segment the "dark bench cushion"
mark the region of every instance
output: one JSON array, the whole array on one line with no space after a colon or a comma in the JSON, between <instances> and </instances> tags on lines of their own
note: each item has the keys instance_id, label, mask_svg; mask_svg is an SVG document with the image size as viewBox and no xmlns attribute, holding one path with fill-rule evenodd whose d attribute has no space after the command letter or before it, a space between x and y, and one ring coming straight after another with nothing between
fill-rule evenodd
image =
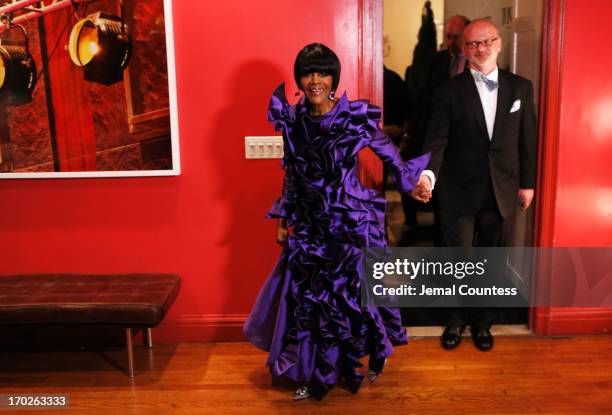
<instances>
[{"instance_id":1,"label":"dark bench cushion","mask_svg":"<svg viewBox=\"0 0 612 415\"><path fill-rule=\"evenodd\" d=\"M48 275L32 275L0 276L0 324L86 323L97 323L155 327L159 324L176 298L180 287L180 276L168 274L85 275L79 274L50 274Z\"/></svg>"}]
</instances>

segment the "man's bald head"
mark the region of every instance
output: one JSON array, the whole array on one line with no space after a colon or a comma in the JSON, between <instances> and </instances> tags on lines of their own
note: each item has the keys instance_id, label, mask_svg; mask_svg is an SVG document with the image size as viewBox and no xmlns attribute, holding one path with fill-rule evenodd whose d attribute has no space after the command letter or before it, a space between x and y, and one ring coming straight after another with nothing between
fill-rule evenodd
<instances>
[{"instance_id":1,"label":"man's bald head","mask_svg":"<svg viewBox=\"0 0 612 415\"><path fill-rule=\"evenodd\" d=\"M447 48L452 55L458 55L461 51L462 36L464 29L470 22L465 16L459 15L455 15L448 19L445 24L444 32L445 40Z\"/></svg>"},{"instance_id":2,"label":"man's bald head","mask_svg":"<svg viewBox=\"0 0 612 415\"><path fill-rule=\"evenodd\" d=\"M499 37L499 31L497 27L491 20L487 19L477 19L465 25L464 33L468 33L472 34L474 32L490 31L491 30L495 31L496 36Z\"/></svg>"},{"instance_id":3,"label":"man's bald head","mask_svg":"<svg viewBox=\"0 0 612 415\"><path fill-rule=\"evenodd\" d=\"M463 34L463 51L471 67L486 74L493 70L497 64L497 59L502 47L500 35L498 30L494 23L486 19L480 19L472 22L465 27Z\"/></svg>"}]
</instances>

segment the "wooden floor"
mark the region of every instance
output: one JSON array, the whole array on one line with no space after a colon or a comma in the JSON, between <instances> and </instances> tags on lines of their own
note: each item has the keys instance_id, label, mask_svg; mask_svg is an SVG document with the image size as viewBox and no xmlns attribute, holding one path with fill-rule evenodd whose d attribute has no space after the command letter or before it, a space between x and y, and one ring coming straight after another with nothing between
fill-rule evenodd
<instances>
[{"instance_id":1,"label":"wooden floor","mask_svg":"<svg viewBox=\"0 0 612 415\"><path fill-rule=\"evenodd\" d=\"M0 353L0 394L67 393L71 398L70 409L50 411L11 411L16 414L67 413L100 414L260 414L287 413L310 414L496 414L612 414L612 336L553 338L517 337L496 337L497 343L492 353L478 352L467 337L458 350L442 351L436 338L413 338L408 346L397 348L383 375L373 384L365 383L356 396L336 386L322 402L311 400L293 402L291 387L273 388L264 365L266 354L245 343L157 345L151 352L138 346L135 351L137 374L133 382L114 366L123 364L125 355L120 351L106 352ZM10 412L0 408L0 415Z\"/></svg>"}]
</instances>

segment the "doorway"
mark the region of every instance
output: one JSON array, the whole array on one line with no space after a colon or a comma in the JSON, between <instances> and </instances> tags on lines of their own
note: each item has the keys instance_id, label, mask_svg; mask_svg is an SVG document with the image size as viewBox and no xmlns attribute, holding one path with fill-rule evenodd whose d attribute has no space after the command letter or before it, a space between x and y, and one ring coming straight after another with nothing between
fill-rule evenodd
<instances>
[{"instance_id":1,"label":"doorway","mask_svg":"<svg viewBox=\"0 0 612 415\"><path fill-rule=\"evenodd\" d=\"M418 93L419 83L433 55L438 51L445 48L444 23L451 16L462 15L471 20L482 18L491 19L499 29L503 44L503 49L498 62L499 67L531 80L536 92L540 87L540 64L544 0L493 0L486 2L476 2L469 0L438 0L426 1L384 0L383 57L386 79L389 70L402 79L409 93ZM391 182L386 182L385 193L388 205L387 220L388 243L393 246L434 246L441 238L435 227L435 206L413 203L400 195ZM534 238L534 206L526 212L517 212L509 221L506 231L506 239L511 246L532 246ZM444 326L446 313L428 309L403 308L402 315L404 324L410 326ZM501 309L499 324L527 325L530 311L525 308L515 309ZM408 121L404 126L406 142L397 141L404 148L417 147L423 144L411 133L415 128L415 120L410 120L410 112L420 111L412 96L408 110ZM518 275L528 275L531 265L523 258L510 258L509 263ZM393 105L386 87L384 98L385 106ZM538 104L538 94L534 97L537 110ZM419 154L418 150L413 150L412 154Z\"/></svg>"}]
</instances>

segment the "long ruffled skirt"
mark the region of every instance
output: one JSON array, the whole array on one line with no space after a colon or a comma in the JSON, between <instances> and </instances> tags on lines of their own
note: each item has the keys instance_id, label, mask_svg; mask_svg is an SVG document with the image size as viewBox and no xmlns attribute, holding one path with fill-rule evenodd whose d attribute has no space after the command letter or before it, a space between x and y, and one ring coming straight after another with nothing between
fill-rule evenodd
<instances>
[{"instance_id":1,"label":"long ruffled skirt","mask_svg":"<svg viewBox=\"0 0 612 415\"><path fill-rule=\"evenodd\" d=\"M350 245L338 247L342 253L342 260L334 259L310 246L298 246L298 242L290 239L289 247L284 250L276 266L262 288L244 328L244 332L249 341L261 349L269 352L267 363L273 376L284 376L294 381L328 389L344 377L348 383L362 380L363 376L358 370L362 365L359 360L366 355L378 359L390 356L394 346L407 343L407 334L401 323L399 310L392 308L361 306L359 272L361 249Z\"/></svg>"}]
</instances>

